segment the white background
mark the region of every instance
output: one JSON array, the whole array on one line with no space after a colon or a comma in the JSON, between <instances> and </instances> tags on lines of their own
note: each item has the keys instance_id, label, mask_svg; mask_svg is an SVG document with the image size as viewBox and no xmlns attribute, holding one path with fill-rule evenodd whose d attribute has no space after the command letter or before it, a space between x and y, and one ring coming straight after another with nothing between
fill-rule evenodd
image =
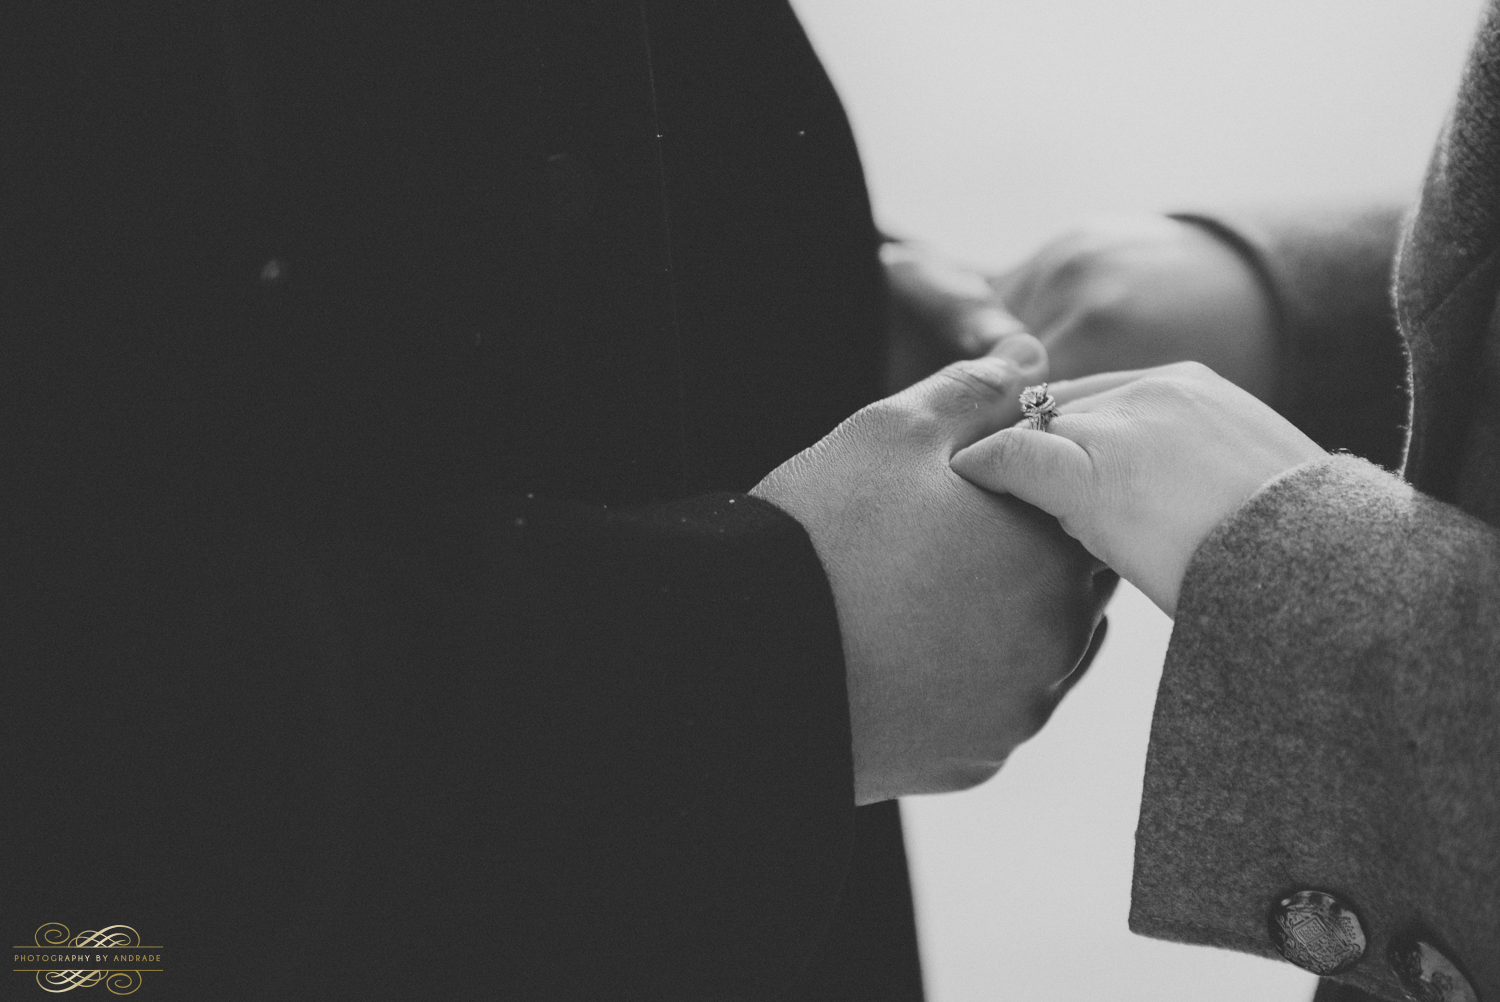
<instances>
[{"instance_id":1,"label":"white background","mask_svg":"<svg viewBox=\"0 0 1500 1002\"><path fill-rule=\"evenodd\" d=\"M1476 0L793 0L852 116L879 222L891 232L932 242L961 260L996 271L1063 226L1089 215L1137 210L1320 203L1412 197L1450 100L1480 7ZM1093 670L1040 736L1017 752L998 778L976 791L904 802L929 1002L1096 1002L1276 1002L1310 997L1313 978L1282 963L1133 937L1126 929L1133 838L1152 701L1171 624L1138 593L1123 587L1111 610L1112 633Z\"/></svg>"}]
</instances>

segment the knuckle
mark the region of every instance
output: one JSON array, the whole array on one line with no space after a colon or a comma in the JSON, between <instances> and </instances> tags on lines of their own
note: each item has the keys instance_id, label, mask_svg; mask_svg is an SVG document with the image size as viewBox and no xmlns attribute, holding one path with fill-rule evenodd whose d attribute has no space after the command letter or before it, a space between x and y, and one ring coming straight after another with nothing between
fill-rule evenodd
<instances>
[{"instance_id":1,"label":"knuckle","mask_svg":"<svg viewBox=\"0 0 1500 1002\"><path fill-rule=\"evenodd\" d=\"M1200 382L1218 380L1218 376L1209 366L1197 361L1180 361L1164 367L1166 370L1183 379Z\"/></svg>"},{"instance_id":2,"label":"knuckle","mask_svg":"<svg viewBox=\"0 0 1500 1002\"><path fill-rule=\"evenodd\" d=\"M1176 363L1141 379L1131 386L1124 398L1134 405L1125 411L1126 415L1139 418L1157 408L1178 406L1195 395L1196 379L1177 368L1178 364L1197 364L1193 363Z\"/></svg>"},{"instance_id":3,"label":"knuckle","mask_svg":"<svg viewBox=\"0 0 1500 1002\"><path fill-rule=\"evenodd\" d=\"M1136 407L1132 410L1135 417L1143 420L1167 412L1199 409L1212 406L1223 380L1211 369L1201 363L1191 361L1175 363L1165 366L1155 374L1140 380L1135 388Z\"/></svg>"},{"instance_id":4,"label":"knuckle","mask_svg":"<svg viewBox=\"0 0 1500 1002\"><path fill-rule=\"evenodd\" d=\"M1167 372L1144 377L1126 388L1120 399L1116 417L1121 426L1120 431L1128 431L1128 422L1136 420L1156 409L1171 405L1183 396L1183 387L1180 381Z\"/></svg>"},{"instance_id":5,"label":"knuckle","mask_svg":"<svg viewBox=\"0 0 1500 1002\"><path fill-rule=\"evenodd\" d=\"M873 403L857 413L850 421L858 420L852 431L866 441L888 443L904 440L924 440L942 435L942 424L938 415L907 393Z\"/></svg>"}]
</instances>

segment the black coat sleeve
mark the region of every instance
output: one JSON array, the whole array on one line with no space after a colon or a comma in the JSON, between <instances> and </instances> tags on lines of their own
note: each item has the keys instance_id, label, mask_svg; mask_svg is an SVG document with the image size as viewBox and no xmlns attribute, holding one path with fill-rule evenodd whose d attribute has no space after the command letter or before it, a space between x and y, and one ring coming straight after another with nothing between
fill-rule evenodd
<instances>
[{"instance_id":1,"label":"black coat sleeve","mask_svg":"<svg viewBox=\"0 0 1500 1002\"><path fill-rule=\"evenodd\" d=\"M854 811L843 659L832 595L815 553L796 520L751 496L722 494L621 512L524 501L502 504L488 521L472 598L472 631L454 662L453 690L439 689L452 713L432 718L435 746L458 738L494 756L484 781L457 774L452 788L411 791L424 819L451 795L487 802L509 858L500 869L508 905L471 901L513 931L515 969L534 990L567 998L767 998L794 979L822 938L847 868Z\"/></svg>"},{"instance_id":2,"label":"black coat sleeve","mask_svg":"<svg viewBox=\"0 0 1500 1002\"><path fill-rule=\"evenodd\" d=\"M2 913L14 945L52 921L79 932L124 922L167 950L165 970L141 975L164 999L255 994L325 998L755 999L776 997L796 981L822 942L848 869L855 823L843 662L835 607L817 556L797 521L749 495L715 495L621 512L520 499L492 504L477 518L445 521L380 547L307 545L280 523L193 478L157 481L143 488L47 491L52 500L6 522L4 654L7 671L3 848Z\"/></svg>"},{"instance_id":3,"label":"black coat sleeve","mask_svg":"<svg viewBox=\"0 0 1500 1002\"><path fill-rule=\"evenodd\" d=\"M351 547L328 566L342 620L365 676L351 697L356 761L348 952L381 975L381 990L398 999L438 991L460 997L479 978L519 999L770 999L795 985L824 940L847 874L855 825L849 727L840 631L829 584L805 532L791 516L749 495L719 494L624 509L517 498L455 511L421 504L408 528L390 522L373 547ZM392 956L380 942L390 929L400 929L405 951Z\"/></svg>"}]
</instances>

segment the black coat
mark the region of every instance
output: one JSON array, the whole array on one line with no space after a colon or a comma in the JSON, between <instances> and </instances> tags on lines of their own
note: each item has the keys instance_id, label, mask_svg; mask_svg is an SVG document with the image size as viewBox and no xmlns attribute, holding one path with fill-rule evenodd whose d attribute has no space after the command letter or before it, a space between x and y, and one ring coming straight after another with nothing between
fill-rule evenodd
<instances>
[{"instance_id":1,"label":"black coat","mask_svg":"<svg viewBox=\"0 0 1500 1002\"><path fill-rule=\"evenodd\" d=\"M876 394L883 293L861 170L838 100L784 2L385 3L47 4L12 10L4 36L3 415L6 427L4 824L0 916L13 945L51 921L78 932L123 922L166 951L139 997L759 998L912 999L921 993L895 807L854 811L839 631L825 577L796 522L740 492Z\"/></svg>"}]
</instances>

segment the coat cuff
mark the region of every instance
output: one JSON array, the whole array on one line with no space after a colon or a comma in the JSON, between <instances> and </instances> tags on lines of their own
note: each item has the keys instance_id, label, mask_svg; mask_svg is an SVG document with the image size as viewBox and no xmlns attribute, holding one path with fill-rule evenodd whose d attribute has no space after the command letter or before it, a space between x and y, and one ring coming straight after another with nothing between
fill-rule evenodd
<instances>
[{"instance_id":1,"label":"coat cuff","mask_svg":"<svg viewBox=\"0 0 1500 1002\"><path fill-rule=\"evenodd\" d=\"M1268 928L1273 908L1291 892L1307 889L1331 893L1355 911L1369 940L1363 958L1340 979L1382 999L1404 1000L1387 953L1393 938L1416 933L1437 944L1464 970L1483 998L1500 997L1500 853L1494 848L1500 827L1500 680L1493 672L1500 641L1500 549L1494 530L1355 457L1337 456L1298 468L1262 489L1203 543L1187 571L1156 705L1137 840L1130 928L1143 935L1279 957Z\"/></svg>"}]
</instances>

